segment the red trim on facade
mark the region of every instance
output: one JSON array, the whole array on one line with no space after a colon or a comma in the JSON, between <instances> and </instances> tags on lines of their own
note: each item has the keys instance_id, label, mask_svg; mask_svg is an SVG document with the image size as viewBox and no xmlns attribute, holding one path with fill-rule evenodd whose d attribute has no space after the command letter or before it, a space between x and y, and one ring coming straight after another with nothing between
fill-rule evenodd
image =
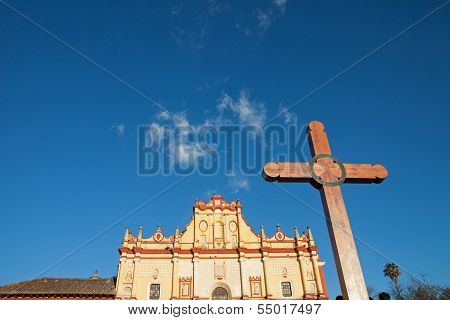
<instances>
[{"instance_id":1,"label":"red trim on facade","mask_svg":"<svg viewBox=\"0 0 450 320\"><path fill-rule=\"evenodd\" d=\"M288 248L267 248L263 247L261 250L262 252L273 253L296 253L296 251L293 247L292 249Z\"/></svg>"},{"instance_id":2,"label":"red trim on facade","mask_svg":"<svg viewBox=\"0 0 450 320\"><path fill-rule=\"evenodd\" d=\"M193 248L189 250L184 250L180 248L160 249L144 249L140 247L136 247L132 249L122 247L118 249L120 253L132 254L136 253L145 254L171 254L175 253L180 254L232 254L247 253L251 254L264 253L289 253L296 254L299 252L312 252L307 248L303 247L287 248L275 248L263 247L259 249L235 248L237 249L213 249Z\"/></svg>"}]
</instances>

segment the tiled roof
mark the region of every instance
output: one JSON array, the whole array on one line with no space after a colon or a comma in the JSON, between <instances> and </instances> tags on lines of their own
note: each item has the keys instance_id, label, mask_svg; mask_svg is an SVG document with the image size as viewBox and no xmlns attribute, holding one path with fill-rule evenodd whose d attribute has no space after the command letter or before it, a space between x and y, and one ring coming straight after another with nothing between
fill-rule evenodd
<instances>
[{"instance_id":1,"label":"tiled roof","mask_svg":"<svg viewBox=\"0 0 450 320\"><path fill-rule=\"evenodd\" d=\"M113 279L95 278L82 279L74 278L42 278L0 286L0 298L11 297L81 297L115 297L115 285Z\"/></svg>"}]
</instances>

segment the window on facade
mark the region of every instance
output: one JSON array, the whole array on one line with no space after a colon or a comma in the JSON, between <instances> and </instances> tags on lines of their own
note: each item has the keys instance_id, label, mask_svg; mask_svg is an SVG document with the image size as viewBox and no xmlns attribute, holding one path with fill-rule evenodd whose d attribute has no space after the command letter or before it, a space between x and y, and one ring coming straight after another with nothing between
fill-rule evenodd
<instances>
[{"instance_id":1,"label":"window on facade","mask_svg":"<svg viewBox=\"0 0 450 320\"><path fill-rule=\"evenodd\" d=\"M150 284L150 288L149 297L150 300L159 300L160 298L160 284Z\"/></svg>"},{"instance_id":2,"label":"window on facade","mask_svg":"<svg viewBox=\"0 0 450 320\"><path fill-rule=\"evenodd\" d=\"M190 299L191 297L191 290L192 278L191 276L189 277L181 277L179 278L180 288L179 286L180 298L183 299Z\"/></svg>"},{"instance_id":3,"label":"window on facade","mask_svg":"<svg viewBox=\"0 0 450 320\"><path fill-rule=\"evenodd\" d=\"M132 293L132 289L129 287L125 287L123 293L123 298L126 299L130 299Z\"/></svg>"},{"instance_id":4,"label":"window on facade","mask_svg":"<svg viewBox=\"0 0 450 320\"><path fill-rule=\"evenodd\" d=\"M260 296L261 294L261 290L260 283L258 282L253 282L252 285L252 296Z\"/></svg>"},{"instance_id":5,"label":"window on facade","mask_svg":"<svg viewBox=\"0 0 450 320\"><path fill-rule=\"evenodd\" d=\"M190 297L190 283L182 283L182 288L181 293L182 297Z\"/></svg>"},{"instance_id":6,"label":"window on facade","mask_svg":"<svg viewBox=\"0 0 450 320\"><path fill-rule=\"evenodd\" d=\"M249 278L250 284L251 296L254 297L259 297L262 295L261 288L261 276L250 276Z\"/></svg>"},{"instance_id":7,"label":"window on facade","mask_svg":"<svg viewBox=\"0 0 450 320\"><path fill-rule=\"evenodd\" d=\"M291 284L290 282L281 282L282 294L283 297L292 297L292 293Z\"/></svg>"}]
</instances>

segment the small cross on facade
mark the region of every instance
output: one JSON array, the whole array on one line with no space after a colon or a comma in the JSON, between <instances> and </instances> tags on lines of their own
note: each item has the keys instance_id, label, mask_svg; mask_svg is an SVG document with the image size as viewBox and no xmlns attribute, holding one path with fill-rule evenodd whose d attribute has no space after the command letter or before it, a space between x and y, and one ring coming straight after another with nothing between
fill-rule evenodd
<instances>
[{"instance_id":1,"label":"small cross on facade","mask_svg":"<svg viewBox=\"0 0 450 320\"><path fill-rule=\"evenodd\" d=\"M311 121L308 127L308 135L312 158L309 163L293 162L268 162L264 167L263 177L268 181L289 182L309 182L320 190L324 210L341 288L344 299L368 299L368 295L346 209L340 187L341 183L381 183L388 175L387 169L383 165L341 163L332 155L327 136L324 130L324 125L317 121Z\"/></svg>"}]
</instances>

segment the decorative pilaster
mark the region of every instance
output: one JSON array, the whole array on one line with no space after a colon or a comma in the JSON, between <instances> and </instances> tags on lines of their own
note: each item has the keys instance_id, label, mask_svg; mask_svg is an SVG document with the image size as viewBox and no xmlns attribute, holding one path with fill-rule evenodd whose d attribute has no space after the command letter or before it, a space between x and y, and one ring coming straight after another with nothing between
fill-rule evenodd
<instances>
[{"instance_id":1,"label":"decorative pilaster","mask_svg":"<svg viewBox=\"0 0 450 320\"><path fill-rule=\"evenodd\" d=\"M193 258L193 299L195 300L199 299L199 258Z\"/></svg>"},{"instance_id":2,"label":"decorative pilaster","mask_svg":"<svg viewBox=\"0 0 450 320\"><path fill-rule=\"evenodd\" d=\"M179 280L178 282L179 274L179 259L177 258L173 258L172 261L172 290L171 299L175 299L175 300L179 299Z\"/></svg>"},{"instance_id":3,"label":"decorative pilaster","mask_svg":"<svg viewBox=\"0 0 450 320\"><path fill-rule=\"evenodd\" d=\"M266 299L271 299L273 298L273 294L271 284L271 282L269 278L269 269L268 262L269 258L268 257L264 257L262 258L264 274L266 294Z\"/></svg>"},{"instance_id":4,"label":"decorative pilaster","mask_svg":"<svg viewBox=\"0 0 450 320\"><path fill-rule=\"evenodd\" d=\"M243 247L244 245L244 240L243 242L244 237L243 232L243 228L240 227L246 224L243 222L243 218L239 206L237 209L237 215L238 233L238 238L239 247ZM237 201L238 205L240 204L239 200Z\"/></svg>"},{"instance_id":5,"label":"decorative pilaster","mask_svg":"<svg viewBox=\"0 0 450 320\"><path fill-rule=\"evenodd\" d=\"M140 266L141 259L139 258L135 258L134 261L133 283L132 290L131 299L134 300L141 299L143 298L136 296L138 295L139 277L140 270L141 264Z\"/></svg>"},{"instance_id":6,"label":"decorative pilaster","mask_svg":"<svg viewBox=\"0 0 450 320\"><path fill-rule=\"evenodd\" d=\"M308 290L307 285L307 274L306 276L307 271L306 271L307 269L304 256L299 256L298 259L300 267L300 271L301 281L303 288L303 296L305 299Z\"/></svg>"},{"instance_id":7,"label":"decorative pilaster","mask_svg":"<svg viewBox=\"0 0 450 320\"><path fill-rule=\"evenodd\" d=\"M121 286L120 285L122 281L122 277L123 277L121 272L122 270L122 264L123 264L125 259L121 257L119 261L118 268L116 283L116 293L118 293L120 292L119 289L122 290Z\"/></svg>"},{"instance_id":8,"label":"decorative pilaster","mask_svg":"<svg viewBox=\"0 0 450 320\"><path fill-rule=\"evenodd\" d=\"M323 294L322 281L320 274L317 258L317 255L316 255L311 258L312 262L315 279L317 291L318 295Z\"/></svg>"},{"instance_id":9,"label":"decorative pilaster","mask_svg":"<svg viewBox=\"0 0 450 320\"><path fill-rule=\"evenodd\" d=\"M245 300L249 299L250 294L248 286L247 272L246 273L247 269L246 265L247 259L243 257L239 258L240 269L240 273L241 291L241 298Z\"/></svg>"}]
</instances>

